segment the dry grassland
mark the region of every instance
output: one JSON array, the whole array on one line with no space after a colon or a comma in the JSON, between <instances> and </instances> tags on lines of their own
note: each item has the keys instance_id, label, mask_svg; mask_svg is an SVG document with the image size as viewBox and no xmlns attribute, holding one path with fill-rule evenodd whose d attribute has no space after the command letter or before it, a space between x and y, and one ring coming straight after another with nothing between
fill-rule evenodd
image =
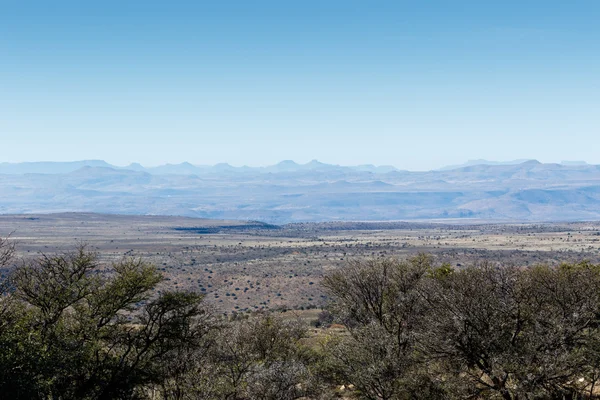
<instances>
[{"instance_id":1,"label":"dry grassland","mask_svg":"<svg viewBox=\"0 0 600 400\"><path fill-rule=\"evenodd\" d=\"M226 313L265 309L308 309L324 307L328 299L319 284L323 274L330 270L343 267L348 259L359 257L406 257L419 252L431 252L439 263L447 262L456 267L487 261L523 266L585 259L600 263L600 223L458 225L422 223L347 223L295 224L278 227L249 222L204 220L177 217L121 216L69 213L71 214L0 216L0 236L10 235L17 242L20 258L25 259L41 252L50 253L72 249L78 243L86 243L108 262L127 256L139 256L152 262L160 269L166 278L161 287L198 291L206 294L207 300L221 312Z\"/></svg>"}]
</instances>

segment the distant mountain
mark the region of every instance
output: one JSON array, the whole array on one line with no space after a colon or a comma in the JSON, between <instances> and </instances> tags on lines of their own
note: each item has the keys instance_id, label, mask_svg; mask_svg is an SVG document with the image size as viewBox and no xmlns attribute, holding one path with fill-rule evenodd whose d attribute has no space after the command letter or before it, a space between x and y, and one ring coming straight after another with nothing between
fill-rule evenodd
<instances>
[{"instance_id":1,"label":"distant mountain","mask_svg":"<svg viewBox=\"0 0 600 400\"><path fill-rule=\"evenodd\" d=\"M161 166L149 168L145 168L145 171L155 174L169 174L182 175L195 174L199 172L198 167L195 166L187 162L185 162L178 164L166 164Z\"/></svg>"},{"instance_id":2,"label":"distant mountain","mask_svg":"<svg viewBox=\"0 0 600 400\"><path fill-rule=\"evenodd\" d=\"M537 160L526 159L522 159L510 161L492 161L481 159L475 160L470 160L463 164L447 166L437 169L440 171L444 171L479 165L516 165L521 164L528 161L535 161Z\"/></svg>"},{"instance_id":3,"label":"distant mountain","mask_svg":"<svg viewBox=\"0 0 600 400\"><path fill-rule=\"evenodd\" d=\"M221 163L214 165L194 165L188 162L176 164L168 164L152 167L145 167L138 163L132 163L124 167L112 165L102 160L85 160L69 162L35 162L13 163L0 163L0 174L25 174L29 173L50 174L60 174L72 172L84 167L96 167L145 172L155 175L213 175L222 173L235 174L266 174L323 172L343 174L350 173L361 173L368 172L374 174L402 173L410 171L401 171L390 165L377 166L372 164L366 164L354 166L343 166L324 163L317 160L313 160L305 164L300 164L290 160L285 160L271 166L263 167L252 167L246 166L238 167L225 163ZM536 160L527 159L510 161L492 161L481 159L477 160L471 160L463 164L443 167L434 171L443 172L481 166L514 166L528 163L541 164ZM590 166L584 161L563 161L559 164L546 164L572 167L579 167Z\"/></svg>"},{"instance_id":4,"label":"distant mountain","mask_svg":"<svg viewBox=\"0 0 600 400\"><path fill-rule=\"evenodd\" d=\"M572 161L565 160L561 161L562 166L563 165L574 166L582 166L587 165L589 164L585 161Z\"/></svg>"},{"instance_id":5,"label":"distant mountain","mask_svg":"<svg viewBox=\"0 0 600 400\"><path fill-rule=\"evenodd\" d=\"M395 171L399 171L394 167L389 165L376 166L372 164L364 164L366 165L361 165L354 167L353 168L358 171L363 171L375 173L387 173Z\"/></svg>"},{"instance_id":6,"label":"distant mountain","mask_svg":"<svg viewBox=\"0 0 600 400\"><path fill-rule=\"evenodd\" d=\"M34 162L12 163L0 163L0 174L23 174L30 173L53 174L58 174L71 172L84 167L115 167L101 160L82 160L84 161L62 162Z\"/></svg>"},{"instance_id":7,"label":"distant mountain","mask_svg":"<svg viewBox=\"0 0 600 400\"><path fill-rule=\"evenodd\" d=\"M66 163L48 163L0 164L0 213L21 213L83 211L110 213L170 215L224 219L260 220L272 223L304 221L354 220L467 219L517 221L580 220L600 219L600 166L578 163L545 164L534 160L517 163L481 163L476 160L454 169L421 172L401 171L392 167L367 165L353 167L333 165L314 161L304 164L286 161L267 167L236 167L225 163L212 166L199 166L186 163L147 168L137 164L121 167L112 166L102 161L91 160Z\"/></svg>"},{"instance_id":8,"label":"distant mountain","mask_svg":"<svg viewBox=\"0 0 600 400\"><path fill-rule=\"evenodd\" d=\"M188 162L177 164L167 164L154 167L145 167L138 163L133 163L124 167L116 166L100 160L90 160L86 161L62 162L0 163L0 174L17 174L34 173L53 174L73 172L83 167L104 167L125 170L142 171L157 175L196 175L220 173L226 172L233 173L271 173L311 171L348 171L352 170L382 173L397 170L391 166L383 166L365 165L350 167L328 164L313 160L305 164L299 164L291 160L286 160L272 166L264 167L250 167L246 166L236 167L226 163L220 163L212 166L204 165L194 165Z\"/></svg>"},{"instance_id":9,"label":"distant mountain","mask_svg":"<svg viewBox=\"0 0 600 400\"><path fill-rule=\"evenodd\" d=\"M291 160L284 160L275 165L267 167L264 168L265 171L276 173L283 172L289 172L298 171L301 167L301 165Z\"/></svg>"},{"instance_id":10,"label":"distant mountain","mask_svg":"<svg viewBox=\"0 0 600 400\"><path fill-rule=\"evenodd\" d=\"M141 164L137 163L132 163L127 166L122 168L125 169L136 171L144 171L146 170Z\"/></svg>"}]
</instances>

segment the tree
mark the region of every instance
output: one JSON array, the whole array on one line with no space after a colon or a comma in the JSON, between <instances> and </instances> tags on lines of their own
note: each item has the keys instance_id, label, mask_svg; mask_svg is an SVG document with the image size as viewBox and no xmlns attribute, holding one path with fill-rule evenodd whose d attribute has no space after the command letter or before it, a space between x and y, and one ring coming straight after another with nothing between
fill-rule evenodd
<instances>
[{"instance_id":1,"label":"tree","mask_svg":"<svg viewBox=\"0 0 600 400\"><path fill-rule=\"evenodd\" d=\"M12 260L15 252L15 246L13 242L11 242L7 239L0 237L0 268L6 267Z\"/></svg>"},{"instance_id":2,"label":"tree","mask_svg":"<svg viewBox=\"0 0 600 400\"><path fill-rule=\"evenodd\" d=\"M435 398L502 398L507 400L547 398L551 399L598 398L596 388L600 373L600 267L586 262L551 267L517 268L486 264L455 270L445 265L436 268L427 256L419 256L408 261L386 260L357 261L325 278L324 284L334 299L332 310L337 319L347 326L349 335L331 338L325 342L324 351L328 357L329 375L332 382L351 383L356 387L361 398L374 399Z\"/></svg>"},{"instance_id":3,"label":"tree","mask_svg":"<svg viewBox=\"0 0 600 400\"><path fill-rule=\"evenodd\" d=\"M346 332L323 336L319 350L302 322L264 313L239 316L230 320L212 314L200 294L155 290L162 278L153 266L139 259L127 258L107 266L83 246L71 253L41 256L15 267L0 288L0 391L5 397L19 399L179 399L283 400L328 398L336 384L352 385L356 398L377 400L470 398L477 399L598 399L597 383L600 378L600 266L585 262L549 267L520 268L486 264L453 270L449 265L436 266L430 256L420 255L404 261L392 259L357 260L325 277L323 283L334 301L324 318L345 324ZM12 267L14 246L0 239L0 263Z\"/></svg>"},{"instance_id":4,"label":"tree","mask_svg":"<svg viewBox=\"0 0 600 400\"><path fill-rule=\"evenodd\" d=\"M140 397L150 385L156 385L169 378L168 373L161 366L162 360L185 347L196 346L210 329L210 315L202 304L202 296L190 293L165 292L153 297L152 291L162 278L154 267L138 259L125 259L107 268L99 264L96 255L81 247L73 253L51 256L43 256L19 266L11 276L12 292L5 295L2 302L10 302L13 319L9 327L0 332L0 338L5 350L1 358L0 392L12 398L56 398L99 399Z\"/></svg>"},{"instance_id":5,"label":"tree","mask_svg":"<svg viewBox=\"0 0 600 400\"><path fill-rule=\"evenodd\" d=\"M219 398L234 399L289 400L304 398L316 392L319 383L313 367L315 363L315 354L301 343L306 334L306 325L297 321L286 321L270 315L259 314L249 318L231 322L220 334L212 356L214 367L214 379L219 382Z\"/></svg>"},{"instance_id":6,"label":"tree","mask_svg":"<svg viewBox=\"0 0 600 400\"><path fill-rule=\"evenodd\" d=\"M465 376L469 378L474 394L496 393L506 400L524 397L562 398L582 395L598 377L596 360L590 363L591 351L599 339L598 318L600 314L600 267L582 263L552 268L544 266L528 269L509 267L500 268L489 265L467 268L445 279L430 280L423 293L432 310L428 329L422 333L422 343L431 358L445 360L450 376Z\"/></svg>"},{"instance_id":7,"label":"tree","mask_svg":"<svg viewBox=\"0 0 600 400\"><path fill-rule=\"evenodd\" d=\"M404 262L392 259L357 260L350 263L346 268L332 273L324 278L323 285L335 299L332 309L338 320L348 328L350 336L334 338L325 342L324 351L328 358L332 380L354 385L363 397L368 399L441 398L444 394L439 382L434 381L417 347L416 332L424 322L426 309L418 289L432 267L432 258L423 254Z\"/></svg>"},{"instance_id":8,"label":"tree","mask_svg":"<svg viewBox=\"0 0 600 400\"><path fill-rule=\"evenodd\" d=\"M262 314L230 322L215 317L203 303L202 295L182 292L158 292L154 290L162 278L153 266L138 259L127 258L108 266L100 263L97 255L80 246L75 252L55 255L44 255L19 265L11 274L0 302L0 394L14 399L126 399L159 397L165 399L253 399L276 400L297 399L318 393L319 380L315 372L315 353L301 343L306 335L305 325Z\"/></svg>"}]
</instances>

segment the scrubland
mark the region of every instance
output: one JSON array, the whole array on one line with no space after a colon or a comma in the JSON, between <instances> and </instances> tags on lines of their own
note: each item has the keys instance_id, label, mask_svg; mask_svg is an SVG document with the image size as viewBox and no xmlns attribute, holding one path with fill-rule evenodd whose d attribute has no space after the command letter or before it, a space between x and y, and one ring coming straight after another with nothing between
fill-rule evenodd
<instances>
[{"instance_id":1,"label":"scrubland","mask_svg":"<svg viewBox=\"0 0 600 400\"><path fill-rule=\"evenodd\" d=\"M94 214L65 213L67 214L0 216L0 237L9 235L18 243L18 257L69 250L77 243L85 243L105 261L116 261L125 256L137 256L157 266L166 279L159 285L161 289L178 289L205 294L207 302L223 313L263 310L323 308L329 299L320 284L324 274L345 266L349 260L367 258L406 257L424 252L433 255L438 263L448 263L457 268L486 261L507 265L527 266L586 260L600 263L600 223L488 224L477 223L465 224L402 222L344 222L293 224L277 226L251 222L208 220L190 218L155 216L117 216Z\"/></svg>"},{"instance_id":2,"label":"scrubland","mask_svg":"<svg viewBox=\"0 0 600 400\"><path fill-rule=\"evenodd\" d=\"M353 255L340 267L322 268L320 279L312 283L323 293L324 310L296 305L262 303L264 308L224 310L216 295L169 279L168 270L128 251L112 260L84 243L67 252L53 249L18 259L18 243L12 238L0 240L0 265L4 270L0 285L0 393L10 399L259 399L268 400L317 399L540 399L598 399L600 378L600 265L589 261L540 263L531 266L494 260L493 255L468 265L445 263L443 250L434 255L421 252L397 257L380 248L376 254ZM248 231L246 227L222 224L220 230L238 229ZM243 294L228 294L234 305ZM564 241L582 243L570 233ZM369 249L379 248L371 241Z\"/></svg>"}]
</instances>

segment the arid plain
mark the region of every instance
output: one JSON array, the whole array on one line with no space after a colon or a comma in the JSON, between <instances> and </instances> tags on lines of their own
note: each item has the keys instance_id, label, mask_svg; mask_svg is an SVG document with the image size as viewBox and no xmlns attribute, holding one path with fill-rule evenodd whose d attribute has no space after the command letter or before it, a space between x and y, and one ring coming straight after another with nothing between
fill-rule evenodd
<instances>
[{"instance_id":1,"label":"arid plain","mask_svg":"<svg viewBox=\"0 0 600 400\"><path fill-rule=\"evenodd\" d=\"M600 222L525 224L469 224L398 222L343 222L292 224L277 226L257 222L209 220L179 217L153 216L133 216L69 213L45 215L0 215L0 237L10 236L17 244L19 262L38 255L72 250L81 242L98 252L101 261L107 263L128 256L140 257L155 264L166 278L161 287L198 291L206 294L206 300L221 312L228 313L264 309L301 309L320 308L327 304L327 297L319 285L323 275L333 269L342 268L349 260L367 257L405 257L422 252L432 253L437 263L448 263L457 268L474 263L489 262L525 266L585 260L600 262Z\"/></svg>"}]
</instances>

